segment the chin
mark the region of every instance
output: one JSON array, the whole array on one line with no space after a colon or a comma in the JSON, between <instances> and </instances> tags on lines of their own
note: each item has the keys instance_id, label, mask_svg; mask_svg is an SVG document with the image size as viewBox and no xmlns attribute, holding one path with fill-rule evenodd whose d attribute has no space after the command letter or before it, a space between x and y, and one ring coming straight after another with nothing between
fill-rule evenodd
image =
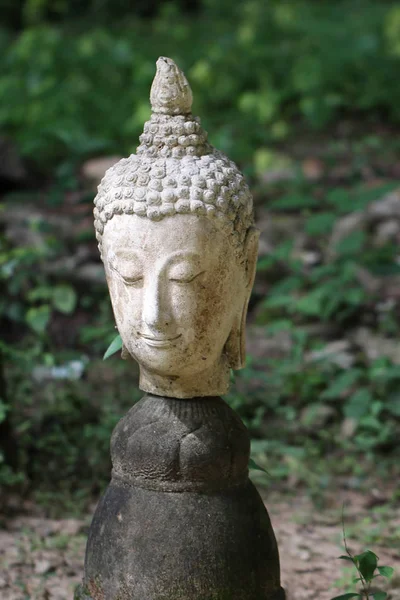
<instances>
[{"instance_id":1,"label":"chin","mask_svg":"<svg viewBox=\"0 0 400 600\"><path fill-rule=\"evenodd\" d=\"M135 346L131 349L127 348L133 358L148 371L153 371L162 375L177 376L182 372L182 368L185 364L185 352L171 353L171 348L156 348L146 347L144 348Z\"/></svg>"},{"instance_id":2,"label":"chin","mask_svg":"<svg viewBox=\"0 0 400 600\"><path fill-rule=\"evenodd\" d=\"M200 377L202 372L210 367L214 363L208 356L206 361L202 359L202 355L191 356L190 361L188 359L188 351L186 348L177 350L171 353L171 348L153 348L147 347L138 349L137 346L131 349L127 348L132 357L146 370L167 377L183 377L192 376L198 373Z\"/></svg>"}]
</instances>

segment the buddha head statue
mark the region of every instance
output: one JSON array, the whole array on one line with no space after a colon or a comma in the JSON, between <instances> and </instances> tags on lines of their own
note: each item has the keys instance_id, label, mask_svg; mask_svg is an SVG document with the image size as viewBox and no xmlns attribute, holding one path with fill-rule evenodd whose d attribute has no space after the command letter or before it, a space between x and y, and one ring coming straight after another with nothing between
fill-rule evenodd
<instances>
[{"instance_id":1,"label":"buddha head statue","mask_svg":"<svg viewBox=\"0 0 400 600\"><path fill-rule=\"evenodd\" d=\"M192 92L184 75L171 59L161 57L157 62L157 72L151 88L152 116L145 125L136 154L121 160L107 171L98 189L94 210L96 235L105 270L117 327L123 342L123 357L132 356L140 365L140 389L153 394L181 398L221 395L228 391L230 369L240 369L245 363L245 323L248 303L254 279L258 244L258 232L253 225L252 197L242 175L234 163L207 142L207 133L202 129L199 118L191 115Z\"/></svg>"}]
</instances>

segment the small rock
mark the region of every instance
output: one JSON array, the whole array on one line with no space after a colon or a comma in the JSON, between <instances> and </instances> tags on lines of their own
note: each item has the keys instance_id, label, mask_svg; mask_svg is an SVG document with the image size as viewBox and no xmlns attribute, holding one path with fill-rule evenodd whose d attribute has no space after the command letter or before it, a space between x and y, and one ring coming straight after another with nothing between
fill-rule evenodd
<instances>
[{"instance_id":1,"label":"small rock","mask_svg":"<svg viewBox=\"0 0 400 600\"><path fill-rule=\"evenodd\" d=\"M345 439L351 439L354 434L356 430L357 426L357 421L353 418L348 417L344 419L341 426L341 437Z\"/></svg>"},{"instance_id":2,"label":"small rock","mask_svg":"<svg viewBox=\"0 0 400 600\"><path fill-rule=\"evenodd\" d=\"M314 251L310 251L304 250L305 251L295 252L293 254L293 258L296 259L298 258L305 266L313 266L320 263L321 259L321 254L318 252Z\"/></svg>"},{"instance_id":3,"label":"small rock","mask_svg":"<svg viewBox=\"0 0 400 600\"><path fill-rule=\"evenodd\" d=\"M375 244L379 246L387 243L391 241L395 241L400 232L400 222L397 220L391 219L380 223L377 227L375 237Z\"/></svg>"},{"instance_id":4,"label":"small rock","mask_svg":"<svg viewBox=\"0 0 400 600\"><path fill-rule=\"evenodd\" d=\"M367 212L370 217L378 218L383 219L387 219L400 218L400 189L391 192L385 196L381 199L374 202L369 205Z\"/></svg>"},{"instance_id":5,"label":"small rock","mask_svg":"<svg viewBox=\"0 0 400 600\"><path fill-rule=\"evenodd\" d=\"M314 404L306 407L301 411L300 417L300 421L305 427L319 428L323 427L336 413L335 409L333 407L326 404Z\"/></svg>"},{"instance_id":6,"label":"small rock","mask_svg":"<svg viewBox=\"0 0 400 600\"><path fill-rule=\"evenodd\" d=\"M384 337L373 333L368 329L364 327L360 327L352 334L353 342L359 346L370 361L373 361L383 356L388 358L398 365L400 365L400 347L397 340Z\"/></svg>"},{"instance_id":7,"label":"small rock","mask_svg":"<svg viewBox=\"0 0 400 600\"><path fill-rule=\"evenodd\" d=\"M339 366L345 369L350 368L354 362L354 355L350 352L351 346L349 340L336 340L329 343L323 348L319 350L307 353L305 357L306 362L311 362L323 359L329 359L330 362Z\"/></svg>"},{"instance_id":8,"label":"small rock","mask_svg":"<svg viewBox=\"0 0 400 600\"><path fill-rule=\"evenodd\" d=\"M289 550L289 554L293 557L298 558L303 561L309 560L311 556L310 550L305 546L304 541L300 536L294 534L292 536Z\"/></svg>"},{"instance_id":9,"label":"small rock","mask_svg":"<svg viewBox=\"0 0 400 600\"><path fill-rule=\"evenodd\" d=\"M370 294L374 294L381 289L381 280L374 276L365 268L357 265L355 274L358 280L366 291Z\"/></svg>"},{"instance_id":10,"label":"small rock","mask_svg":"<svg viewBox=\"0 0 400 600\"><path fill-rule=\"evenodd\" d=\"M317 181L321 179L324 175L325 171L325 165L323 161L317 158L308 158L303 161L302 166L302 170L305 178L310 181Z\"/></svg>"},{"instance_id":11,"label":"small rock","mask_svg":"<svg viewBox=\"0 0 400 600\"><path fill-rule=\"evenodd\" d=\"M260 178L265 184L270 184L287 181L295 179L296 175L296 170L288 168L287 169L281 168L283 169L273 169L263 172Z\"/></svg>"},{"instance_id":12,"label":"small rock","mask_svg":"<svg viewBox=\"0 0 400 600\"><path fill-rule=\"evenodd\" d=\"M105 278L104 269L101 264L93 263L88 263L76 269L76 275L78 280L85 281L92 283L105 283Z\"/></svg>"},{"instance_id":13,"label":"small rock","mask_svg":"<svg viewBox=\"0 0 400 600\"><path fill-rule=\"evenodd\" d=\"M70 518L72 519L65 519L60 522L60 532L72 536L79 534L85 527L85 523L81 520Z\"/></svg>"},{"instance_id":14,"label":"small rock","mask_svg":"<svg viewBox=\"0 0 400 600\"><path fill-rule=\"evenodd\" d=\"M376 488L372 488L370 491L370 496L364 504L365 508L369 509L387 504L389 501L387 494L382 493L382 491Z\"/></svg>"},{"instance_id":15,"label":"small rock","mask_svg":"<svg viewBox=\"0 0 400 600\"><path fill-rule=\"evenodd\" d=\"M328 244L327 259L332 260L336 255L336 247L342 240L346 238L355 231L363 229L367 222L367 217L366 213L360 211L351 213L336 221Z\"/></svg>"},{"instance_id":16,"label":"small rock","mask_svg":"<svg viewBox=\"0 0 400 600\"><path fill-rule=\"evenodd\" d=\"M86 357L84 357L80 360L73 360L58 366L48 367L44 365L39 365L33 368L32 375L33 379L39 383L48 380L70 380L72 381L80 379L84 373L87 362Z\"/></svg>"},{"instance_id":17,"label":"small rock","mask_svg":"<svg viewBox=\"0 0 400 600\"><path fill-rule=\"evenodd\" d=\"M50 600L68 600L73 597L73 591L76 586L76 582L71 580L64 576L55 578L51 578L46 582L46 586L45 590L47 594L47 598Z\"/></svg>"},{"instance_id":18,"label":"small rock","mask_svg":"<svg viewBox=\"0 0 400 600\"><path fill-rule=\"evenodd\" d=\"M34 570L35 574L42 575L43 575L49 572L53 569L53 567L49 560L43 559L41 559L34 562Z\"/></svg>"},{"instance_id":19,"label":"small rock","mask_svg":"<svg viewBox=\"0 0 400 600\"><path fill-rule=\"evenodd\" d=\"M282 331L278 332L274 335L267 336L263 327L252 326L247 329L247 336L246 345L248 352L254 359L277 358L282 358L288 355L293 345L292 337L288 331Z\"/></svg>"},{"instance_id":20,"label":"small rock","mask_svg":"<svg viewBox=\"0 0 400 600\"><path fill-rule=\"evenodd\" d=\"M385 313L389 312L394 309L395 305L396 307L396 303L393 298L389 298L377 303L376 306L376 310L380 313Z\"/></svg>"},{"instance_id":21,"label":"small rock","mask_svg":"<svg viewBox=\"0 0 400 600\"><path fill-rule=\"evenodd\" d=\"M393 301L396 303L400 300L400 276L391 276L386 283L384 291L384 295L386 296L388 300ZM399 261L395 261L398 263L399 265Z\"/></svg>"},{"instance_id":22,"label":"small rock","mask_svg":"<svg viewBox=\"0 0 400 600\"><path fill-rule=\"evenodd\" d=\"M299 550L298 554L298 558L300 558L300 560L307 561L310 559L311 555L311 553L307 550Z\"/></svg>"}]
</instances>

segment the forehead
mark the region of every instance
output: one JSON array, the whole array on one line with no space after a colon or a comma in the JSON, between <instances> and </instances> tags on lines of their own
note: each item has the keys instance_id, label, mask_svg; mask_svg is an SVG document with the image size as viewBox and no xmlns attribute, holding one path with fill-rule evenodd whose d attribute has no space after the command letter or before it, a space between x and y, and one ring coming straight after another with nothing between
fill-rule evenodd
<instances>
[{"instance_id":1,"label":"forehead","mask_svg":"<svg viewBox=\"0 0 400 600\"><path fill-rule=\"evenodd\" d=\"M229 242L224 234L207 217L192 215L177 215L166 217L159 221L153 221L147 218L136 215L129 215L123 214L114 216L105 226L103 236L103 250L106 256L109 251L117 255L121 251L135 251L150 257L164 256L177 251L197 252L206 256L210 256L228 251Z\"/></svg>"}]
</instances>

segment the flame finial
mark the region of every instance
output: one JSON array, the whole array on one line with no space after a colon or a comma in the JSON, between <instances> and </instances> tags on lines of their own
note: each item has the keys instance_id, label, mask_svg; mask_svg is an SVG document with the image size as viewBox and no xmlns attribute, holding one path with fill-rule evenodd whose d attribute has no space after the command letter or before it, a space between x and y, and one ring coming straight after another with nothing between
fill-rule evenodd
<instances>
[{"instance_id":1,"label":"flame finial","mask_svg":"<svg viewBox=\"0 0 400 600\"><path fill-rule=\"evenodd\" d=\"M157 71L151 88L150 99L153 112L170 115L185 115L191 113L192 99L192 92L186 77L172 59L164 57L160 57L157 61Z\"/></svg>"}]
</instances>

